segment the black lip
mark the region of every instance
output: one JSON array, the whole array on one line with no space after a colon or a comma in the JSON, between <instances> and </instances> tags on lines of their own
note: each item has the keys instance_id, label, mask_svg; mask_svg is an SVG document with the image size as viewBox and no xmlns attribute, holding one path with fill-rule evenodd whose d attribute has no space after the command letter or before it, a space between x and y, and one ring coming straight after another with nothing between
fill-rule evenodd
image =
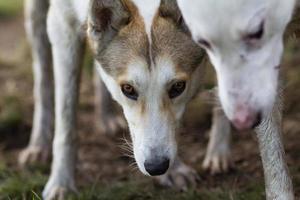
<instances>
[{"instance_id":1,"label":"black lip","mask_svg":"<svg viewBox=\"0 0 300 200\"><path fill-rule=\"evenodd\" d=\"M262 113L259 113L255 122L252 127L252 129L255 129L256 128L261 124L262 120Z\"/></svg>"}]
</instances>

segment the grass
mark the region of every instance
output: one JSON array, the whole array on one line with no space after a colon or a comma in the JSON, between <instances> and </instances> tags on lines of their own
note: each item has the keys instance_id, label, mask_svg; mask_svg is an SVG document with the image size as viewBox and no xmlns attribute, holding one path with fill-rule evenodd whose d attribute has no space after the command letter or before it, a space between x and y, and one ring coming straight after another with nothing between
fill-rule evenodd
<instances>
[{"instance_id":1,"label":"grass","mask_svg":"<svg viewBox=\"0 0 300 200\"><path fill-rule=\"evenodd\" d=\"M33 172L26 172L20 173L14 170L10 169L2 163L0 169L0 199L26 200L32 199L30 200L38 199L40 198L38 194L34 191L41 191L47 179L45 175L41 174L39 171Z\"/></svg>"},{"instance_id":2,"label":"grass","mask_svg":"<svg viewBox=\"0 0 300 200\"><path fill-rule=\"evenodd\" d=\"M264 200L264 189L263 184L249 183L247 187L240 190L233 189L229 187L206 188L203 186L200 191L190 190L186 192L179 192L169 189L157 188L149 179L139 180L133 180L132 179L125 181L121 181L108 184L95 183L95 184L80 189L80 193L76 195L71 195L67 197L67 200L144 200L223 200ZM47 176L44 168L37 168L26 171L20 172L17 170L11 169L3 163L0 166L0 199L27 200L37 200L41 199L41 191L47 180Z\"/></svg>"},{"instance_id":3,"label":"grass","mask_svg":"<svg viewBox=\"0 0 300 200\"><path fill-rule=\"evenodd\" d=\"M23 1L21 0L0 0L0 17L6 17L17 16L15 15L20 14L23 6Z\"/></svg>"},{"instance_id":4,"label":"grass","mask_svg":"<svg viewBox=\"0 0 300 200\"><path fill-rule=\"evenodd\" d=\"M7 129L9 129L13 127L17 127L22 122L23 118L21 106L21 104L17 96L6 96L4 98L3 96L2 110L0 105L0 130L1 132Z\"/></svg>"}]
</instances>

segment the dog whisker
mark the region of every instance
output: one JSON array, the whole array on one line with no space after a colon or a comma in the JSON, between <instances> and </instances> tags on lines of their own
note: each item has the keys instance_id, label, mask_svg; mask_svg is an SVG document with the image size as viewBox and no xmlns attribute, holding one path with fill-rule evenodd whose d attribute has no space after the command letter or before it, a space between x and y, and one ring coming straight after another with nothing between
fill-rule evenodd
<instances>
[{"instance_id":1,"label":"dog whisker","mask_svg":"<svg viewBox=\"0 0 300 200\"><path fill-rule=\"evenodd\" d=\"M133 147L132 143L127 139L126 140L125 136L124 134L122 139L121 137L122 144L119 145L119 147L124 151L122 152L124 156L131 158L134 158Z\"/></svg>"},{"instance_id":2,"label":"dog whisker","mask_svg":"<svg viewBox=\"0 0 300 200\"><path fill-rule=\"evenodd\" d=\"M136 162L134 160L130 165L129 163L129 167L132 173L133 172L138 171L138 167Z\"/></svg>"}]
</instances>

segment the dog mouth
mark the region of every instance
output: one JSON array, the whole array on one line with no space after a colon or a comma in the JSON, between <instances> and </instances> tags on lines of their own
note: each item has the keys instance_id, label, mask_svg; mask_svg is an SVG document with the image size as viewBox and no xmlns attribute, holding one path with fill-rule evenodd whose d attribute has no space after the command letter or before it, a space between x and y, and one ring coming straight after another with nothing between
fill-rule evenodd
<instances>
[{"instance_id":1,"label":"dog mouth","mask_svg":"<svg viewBox=\"0 0 300 200\"><path fill-rule=\"evenodd\" d=\"M276 70L280 70L281 69L281 65L278 65L273 68Z\"/></svg>"}]
</instances>

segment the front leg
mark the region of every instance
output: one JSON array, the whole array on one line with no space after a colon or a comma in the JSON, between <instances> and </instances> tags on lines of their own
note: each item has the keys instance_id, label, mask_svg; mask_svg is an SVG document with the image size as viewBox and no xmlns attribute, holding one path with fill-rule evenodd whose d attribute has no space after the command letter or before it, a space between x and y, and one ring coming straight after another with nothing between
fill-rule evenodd
<instances>
[{"instance_id":1,"label":"front leg","mask_svg":"<svg viewBox=\"0 0 300 200\"><path fill-rule=\"evenodd\" d=\"M53 1L48 16L48 32L53 50L55 93L55 133L53 145L53 159L50 177L43 192L43 198L47 200L52 199L64 199L67 192L70 191L76 191L74 178L76 163L76 154L77 142L76 123L77 119L76 114L76 109L78 101L78 91L80 72L80 68L84 51L84 39L80 26L72 16L68 15L69 11L64 9L63 4L56 5L57 1ZM65 3L66 9L69 9L68 3Z\"/></svg>"},{"instance_id":2,"label":"front leg","mask_svg":"<svg viewBox=\"0 0 300 200\"><path fill-rule=\"evenodd\" d=\"M46 20L49 4L48 0L25 0L25 25L27 36L32 48L33 67L34 79L34 113L33 126L29 144L19 155L19 163L23 166L37 161L44 162L48 161L50 156L52 139L54 115L54 101L53 78L52 63L51 48L48 37L46 27Z\"/></svg>"},{"instance_id":3,"label":"front leg","mask_svg":"<svg viewBox=\"0 0 300 200\"><path fill-rule=\"evenodd\" d=\"M265 179L266 191L266 196L267 200L293 200L294 198L292 182L291 180L286 162L284 149L281 136L282 126L282 118L281 114L282 110L281 107L282 101L281 97L279 97L273 109L273 112L269 116L265 118L261 124L256 129L257 136L259 144L260 152L263 165Z\"/></svg>"},{"instance_id":4,"label":"front leg","mask_svg":"<svg viewBox=\"0 0 300 200\"><path fill-rule=\"evenodd\" d=\"M230 144L231 136L231 127L230 123L221 107L216 106L213 110L213 118L212 127L210 133L209 143L207 149L207 150L203 164L203 168L210 171L213 174L215 174L223 172L227 172L232 165L231 156Z\"/></svg>"}]
</instances>

